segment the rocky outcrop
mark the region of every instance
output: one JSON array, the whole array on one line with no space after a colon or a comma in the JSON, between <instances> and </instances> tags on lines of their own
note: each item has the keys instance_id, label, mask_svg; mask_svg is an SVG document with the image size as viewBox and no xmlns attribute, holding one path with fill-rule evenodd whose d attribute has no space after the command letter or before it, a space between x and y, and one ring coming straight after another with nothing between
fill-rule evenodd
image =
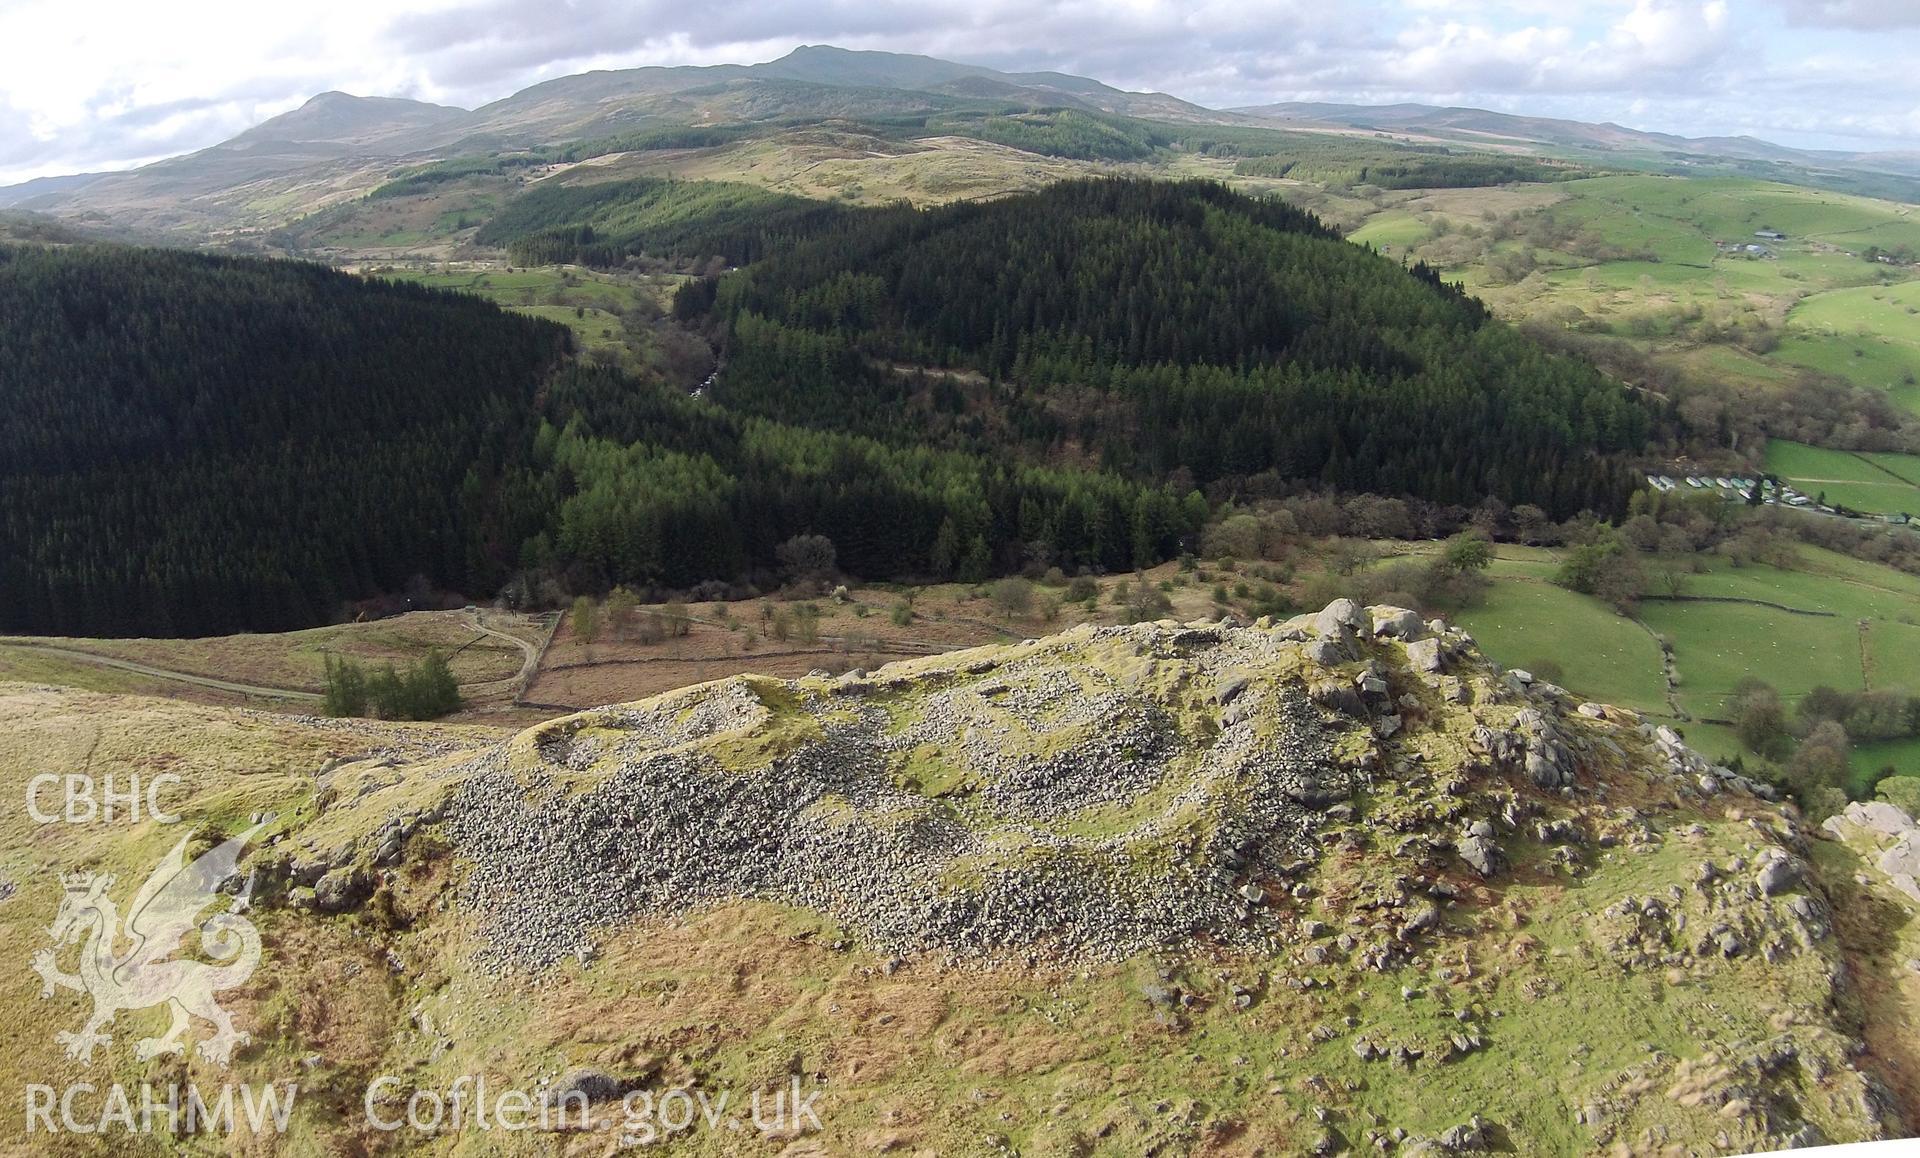
<instances>
[{"instance_id":1,"label":"rocky outcrop","mask_svg":"<svg viewBox=\"0 0 1920 1158\"><path fill-rule=\"evenodd\" d=\"M1824 822L1823 829L1828 835L1844 839L1851 828L1865 832L1881 846L1873 862L1893 887L1914 900L1920 901L1920 825L1900 807L1884 801L1851 802L1842 813Z\"/></svg>"}]
</instances>

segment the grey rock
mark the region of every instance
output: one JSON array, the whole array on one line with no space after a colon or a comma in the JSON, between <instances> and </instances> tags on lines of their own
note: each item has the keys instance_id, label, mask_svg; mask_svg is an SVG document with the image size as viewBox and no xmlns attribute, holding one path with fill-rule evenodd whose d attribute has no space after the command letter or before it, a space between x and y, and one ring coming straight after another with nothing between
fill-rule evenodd
<instances>
[{"instance_id":1,"label":"grey rock","mask_svg":"<svg viewBox=\"0 0 1920 1158\"><path fill-rule=\"evenodd\" d=\"M1804 865L1793 857L1780 857L1770 861L1761 867L1756 876L1756 883L1765 896L1776 896L1787 891L1799 883L1803 876Z\"/></svg>"},{"instance_id":2,"label":"grey rock","mask_svg":"<svg viewBox=\"0 0 1920 1158\"><path fill-rule=\"evenodd\" d=\"M1794 1149L1820 1147L1827 1145L1827 1137L1814 1123L1806 1122L1783 1140L1782 1149Z\"/></svg>"},{"instance_id":3,"label":"grey rock","mask_svg":"<svg viewBox=\"0 0 1920 1158\"><path fill-rule=\"evenodd\" d=\"M1346 632L1357 632L1366 630L1370 625L1370 620L1354 600L1343 598L1334 601L1314 617L1314 628L1321 637L1343 638Z\"/></svg>"},{"instance_id":4,"label":"grey rock","mask_svg":"<svg viewBox=\"0 0 1920 1158\"><path fill-rule=\"evenodd\" d=\"M1415 639L1422 631L1424 626L1417 613L1408 609L1382 605L1368 608L1371 619L1372 634L1405 640Z\"/></svg>"},{"instance_id":5,"label":"grey rock","mask_svg":"<svg viewBox=\"0 0 1920 1158\"><path fill-rule=\"evenodd\" d=\"M1444 1150L1457 1153L1474 1153L1485 1152L1489 1149L1490 1139L1487 1124L1478 1114L1473 1114L1468 1123L1452 1127L1442 1132L1437 1141Z\"/></svg>"},{"instance_id":6,"label":"grey rock","mask_svg":"<svg viewBox=\"0 0 1920 1158\"><path fill-rule=\"evenodd\" d=\"M1308 695L1310 700L1319 706L1352 718L1363 718L1368 714L1365 702L1355 687L1342 679L1324 679L1314 682L1309 688Z\"/></svg>"},{"instance_id":7,"label":"grey rock","mask_svg":"<svg viewBox=\"0 0 1920 1158\"><path fill-rule=\"evenodd\" d=\"M321 877L314 887L314 904L321 912L342 913L358 907L373 891L373 881L370 875L356 868L344 867L330 870Z\"/></svg>"},{"instance_id":8,"label":"grey rock","mask_svg":"<svg viewBox=\"0 0 1920 1158\"><path fill-rule=\"evenodd\" d=\"M1436 638L1428 638L1415 641L1407 645L1407 655L1412 666L1418 671L1426 673L1440 673L1444 667L1444 658L1440 640Z\"/></svg>"},{"instance_id":9,"label":"grey rock","mask_svg":"<svg viewBox=\"0 0 1920 1158\"><path fill-rule=\"evenodd\" d=\"M1915 829L1915 821L1900 807L1884 801L1870 801L1849 803L1842 814L1846 820L1885 835L1897 836Z\"/></svg>"},{"instance_id":10,"label":"grey rock","mask_svg":"<svg viewBox=\"0 0 1920 1158\"><path fill-rule=\"evenodd\" d=\"M1480 836L1470 836L1458 842L1457 851L1463 861L1483 878L1490 878L1499 874L1504 868L1505 858L1498 846L1490 839Z\"/></svg>"},{"instance_id":11,"label":"grey rock","mask_svg":"<svg viewBox=\"0 0 1920 1158\"><path fill-rule=\"evenodd\" d=\"M1353 658L1352 652L1339 641L1327 639L1315 639L1303 645L1302 649L1304 657L1321 666L1331 667L1347 662Z\"/></svg>"},{"instance_id":12,"label":"grey rock","mask_svg":"<svg viewBox=\"0 0 1920 1158\"><path fill-rule=\"evenodd\" d=\"M582 1067L565 1072L546 1093L548 1104L558 1104L567 1099L582 1097L590 1104L610 1101L620 1098L631 1088L630 1084L604 1071L592 1068Z\"/></svg>"}]
</instances>

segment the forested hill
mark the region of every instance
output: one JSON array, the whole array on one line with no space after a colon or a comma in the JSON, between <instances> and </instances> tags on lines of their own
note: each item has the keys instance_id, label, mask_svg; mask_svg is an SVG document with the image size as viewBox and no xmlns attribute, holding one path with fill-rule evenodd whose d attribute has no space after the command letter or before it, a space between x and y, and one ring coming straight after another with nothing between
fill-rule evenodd
<instances>
[{"instance_id":1,"label":"forested hill","mask_svg":"<svg viewBox=\"0 0 1920 1158\"><path fill-rule=\"evenodd\" d=\"M0 247L0 614L0 627L37 632L165 635L312 625L336 613L340 600L397 589L416 573L455 587L498 581L501 562L473 549L488 539L485 497L462 480L523 436L536 390L566 352L564 327L508 314L478 299L399 284L371 283L315 266L114 247L50 249ZM511 563L517 542L499 550Z\"/></svg>"},{"instance_id":2,"label":"forested hill","mask_svg":"<svg viewBox=\"0 0 1920 1158\"><path fill-rule=\"evenodd\" d=\"M926 210L901 207L854 212L759 264L682 292L682 316L713 312L730 346L718 394L728 405L786 421L895 431L917 383L876 362L971 368L1014 384L977 423L1017 433L1030 454L1090 446L1109 467L1148 480L1188 475L1202 483L1272 472L1340 487L1468 503L1490 494L1569 515L1580 509L1616 510L1629 485L1615 457L1644 443L1650 418L1629 393L1582 362L1550 354L1422 267L1410 270L1344 241L1306 212L1206 183L1102 180L1063 183L1034 194Z\"/></svg>"},{"instance_id":3,"label":"forested hill","mask_svg":"<svg viewBox=\"0 0 1920 1158\"><path fill-rule=\"evenodd\" d=\"M770 576L781 544L799 533L830 536L843 569L877 579L945 574L982 580L1043 539L1063 565L1123 569L1168 559L1196 532L1207 511L1199 495L1143 485L1090 469L1054 470L987 453L964 453L734 415L658 381L567 363L565 330L468 297L338 274L316 266L133 249L0 247L0 580L0 631L73 635L182 635L304 627L334 619L347 601L400 590L419 574L435 587L487 598L516 576L593 592L617 583L682 587Z\"/></svg>"}]
</instances>

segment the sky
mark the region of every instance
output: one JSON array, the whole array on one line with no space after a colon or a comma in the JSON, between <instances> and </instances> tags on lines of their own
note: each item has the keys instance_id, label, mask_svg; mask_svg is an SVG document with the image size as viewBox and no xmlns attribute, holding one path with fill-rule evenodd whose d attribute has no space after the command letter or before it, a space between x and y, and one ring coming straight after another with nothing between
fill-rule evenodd
<instances>
[{"instance_id":1,"label":"sky","mask_svg":"<svg viewBox=\"0 0 1920 1158\"><path fill-rule=\"evenodd\" d=\"M913 52L1009 70L1054 69L1221 108L1296 99L1378 104L1409 100L1598 121L1691 136L1748 134L1798 147L1920 151L1920 0L1200 0L937 0L914 4L848 0L326 0L0 0L0 184L65 173L125 168L216 143L329 89L474 107L545 79L597 68L769 61L804 43Z\"/></svg>"}]
</instances>

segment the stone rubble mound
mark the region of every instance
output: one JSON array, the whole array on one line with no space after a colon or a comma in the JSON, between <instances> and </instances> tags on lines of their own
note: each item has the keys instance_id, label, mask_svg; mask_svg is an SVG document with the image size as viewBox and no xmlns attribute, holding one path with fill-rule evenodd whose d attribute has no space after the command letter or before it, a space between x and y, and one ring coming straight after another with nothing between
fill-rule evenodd
<instances>
[{"instance_id":1,"label":"stone rubble mound","mask_svg":"<svg viewBox=\"0 0 1920 1158\"><path fill-rule=\"evenodd\" d=\"M1311 890L1301 879L1319 859L1329 824L1354 818L1354 802L1395 776L1452 750L1464 775L1500 778L1545 794L1577 793L1587 761L1630 759L1614 733L1647 751L1654 732L1616 709L1574 709L1560 688L1516 680L1479 656L1469 635L1403 610L1342 601L1293 620L1084 626L1047 639L916 660L833 679L738 677L545 723L474 760L446 808L448 832L471 867L461 901L479 919L503 968L541 968L570 955L588 958L603 932L633 920L741 898L805 907L827 915L883 952L938 952L957 959L1122 958L1154 947L1195 942L1270 948L1299 932L1284 903ZM1458 858L1483 878L1505 867L1493 826L1483 821L1450 840ZM1692 755L1670 755L1662 736L1658 753L1692 773ZM1513 821L1513 789L1499 787ZM1739 779L1712 769L1730 791Z\"/></svg>"}]
</instances>

